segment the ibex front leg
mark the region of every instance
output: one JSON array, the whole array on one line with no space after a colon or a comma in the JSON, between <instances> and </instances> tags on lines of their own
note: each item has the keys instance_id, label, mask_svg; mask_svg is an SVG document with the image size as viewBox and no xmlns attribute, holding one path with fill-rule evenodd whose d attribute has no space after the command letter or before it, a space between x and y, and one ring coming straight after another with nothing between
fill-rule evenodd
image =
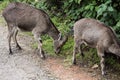
<instances>
[{"instance_id":1,"label":"ibex front leg","mask_svg":"<svg viewBox=\"0 0 120 80\"><path fill-rule=\"evenodd\" d=\"M45 59L44 51L42 49L42 41L39 34L34 34L34 38L36 39L38 43L38 47L40 55L42 59Z\"/></svg>"},{"instance_id":2,"label":"ibex front leg","mask_svg":"<svg viewBox=\"0 0 120 80\"><path fill-rule=\"evenodd\" d=\"M101 47L97 47L97 51L98 55L99 56L101 60L100 59L101 71L103 76L106 74L105 69L105 61L104 57L105 57L103 48Z\"/></svg>"},{"instance_id":3,"label":"ibex front leg","mask_svg":"<svg viewBox=\"0 0 120 80\"><path fill-rule=\"evenodd\" d=\"M7 39L8 37L8 42L9 50L9 54L13 54L11 47L11 38L13 34L13 33L9 31L8 35Z\"/></svg>"},{"instance_id":4,"label":"ibex front leg","mask_svg":"<svg viewBox=\"0 0 120 80\"><path fill-rule=\"evenodd\" d=\"M75 41L73 53L72 64L76 64L76 55L78 51L78 47L79 48L77 43Z\"/></svg>"}]
</instances>

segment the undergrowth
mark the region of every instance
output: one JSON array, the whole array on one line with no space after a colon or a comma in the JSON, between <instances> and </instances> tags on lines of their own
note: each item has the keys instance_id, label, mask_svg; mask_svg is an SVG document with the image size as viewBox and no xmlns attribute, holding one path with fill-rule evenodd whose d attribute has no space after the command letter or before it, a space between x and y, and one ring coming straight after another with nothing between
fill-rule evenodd
<instances>
[{"instance_id":1,"label":"undergrowth","mask_svg":"<svg viewBox=\"0 0 120 80\"><path fill-rule=\"evenodd\" d=\"M57 4L52 4L53 2L51 1L56 1L54 0L47 0L49 2L46 2L46 0L41 0L43 2L37 2L33 0L12 0L15 1L21 2L28 3L33 6L37 8L43 9L46 13L47 12L51 19L55 25L62 33L62 35L64 35L68 33L70 34L69 38L67 42L63 47L61 52L59 55L63 57L64 57L64 61L69 63L71 64L72 59L73 47L74 45L73 36L72 34L74 33L69 33L70 32L72 27L76 20L77 20L84 17L93 18L99 19L99 20L104 22L108 25L113 26L113 27L119 35L120 29L119 31L120 23L120 19L119 21L120 14L117 8L117 6L119 6L118 2L119 0L115 1L117 2L112 2L112 0L84 0L60 0L60 3L62 4L55 5ZM97 53L96 49L89 48L87 47L83 47L84 53L85 54L84 61L89 66L91 66L95 64L100 64L100 60L98 56L97 57ZM42 37L43 43L43 48L45 52L53 56L55 56L53 46L53 42L52 38L46 35ZM118 59L117 59L111 55L112 56L110 56L106 58L105 57L107 66L111 67L115 69L120 70L120 65ZM2 11L9 2L13 2L10 0L3 0L3 3L1 0L0 5L0 11ZM78 62L82 60L81 56L78 52L77 57ZM37 48L37 43L36 43L32 45L33 48ZM27 34L32 36L32 34L31 33L27 33ZM57 3L59 2L55 2L53 3ZM56 0L57 1L59 0Z\"/></svg>"}]
</instances>

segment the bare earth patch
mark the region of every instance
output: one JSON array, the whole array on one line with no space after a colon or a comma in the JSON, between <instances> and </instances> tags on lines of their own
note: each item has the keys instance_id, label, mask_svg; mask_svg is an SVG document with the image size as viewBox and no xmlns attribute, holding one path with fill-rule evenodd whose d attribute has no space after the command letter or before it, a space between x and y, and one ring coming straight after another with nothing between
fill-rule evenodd
<instances>
[{"instance_id":1,"label":"bare earth patch","mask_svg":"<svg viewBox=\"0 0 120 80\"><path fill-rule=\"evenodd\" d=\"M88 73L87 70L83 68L81 68L78 66L68 66L70 67L65 66L63 61L61 59L57 58L52 58L54 57L50 58L51 57L47 58L48 59L44 61L46 61L45 65L46 64L47 69L51 72L56 76L60 78L62 80L100 80L95 77L93 76L92 75L89 71Z\"/></svg>"},{"instance_id":2,"label":"bare earth patch","mask_svg":"<svg viewBox=\"0 0 120 80\"><path fill-rule=\"evenodd\" d=\"M17 50L14 45L14 43L12 43L12 47L13 55L9 55L8 49L7 36L7 28L5 27L0 26L0 80L60 80L60 79L54 76L48 71L44 68L43 62L37 54L35 54L35 52L30 46L31 42L33 42L32 38L28 36L20 36L19 35L18 40L20 44L23 49L24 50Z\"/></svg>"},{"instance_id":3,"label":"bare earth patch","mask_svg":"<svg viewBox=\"0 0 120 80\"><path fill-rule=\"evenodd\" d=\"M92 67L83 67L82 65L82 67L78 65L72 66L74 65L67 65L66 67L66 64L68 63L64 62L64 59L59 57L52 57L54 56L50 57L50 56L45 60L44 64L46 69L51 72L51 73L57 77L61 78L59 79L62 80L120 80L120 76L119 76L120 74L116 74L118 73L113 70L112 71L108 70L107 69L107 74L104 78L101 74L100 67L96 69L92 69Z\"/></svg>"}]
</instances>

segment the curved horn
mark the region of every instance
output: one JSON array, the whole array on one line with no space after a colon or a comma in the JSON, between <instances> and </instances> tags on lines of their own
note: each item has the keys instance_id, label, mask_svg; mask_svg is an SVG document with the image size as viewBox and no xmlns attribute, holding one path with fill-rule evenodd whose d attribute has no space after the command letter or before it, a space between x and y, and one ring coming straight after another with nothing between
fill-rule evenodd
<instances>
[{"instance_id":1,"label":"curved horn","mask_svg":"<svg viewBox=\"0 0 120 80\"><path fill-rule=\"evenodd\" d=\"M61 40L62 36L62 34L60 32L59 35L58 41Z\"/></svg>"}]
</instances>

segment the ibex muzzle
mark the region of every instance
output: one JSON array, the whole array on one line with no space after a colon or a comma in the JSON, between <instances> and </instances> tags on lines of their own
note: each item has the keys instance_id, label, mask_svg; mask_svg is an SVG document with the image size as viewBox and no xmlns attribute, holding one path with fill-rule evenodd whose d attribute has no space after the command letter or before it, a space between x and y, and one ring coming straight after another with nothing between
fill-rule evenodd
<instances>
[{"instance_id":1,"label":"ibex muzzle","mask_svg":"<svg viewBox=\"0 0 120 80\"><path fill-rule=\"evenodd\" d=\"M56 54L60 53L62 47L68 39L68 36L62 37L60 33L59 39L54 41L54 50Z\"/></svg>"}]
</instances>

